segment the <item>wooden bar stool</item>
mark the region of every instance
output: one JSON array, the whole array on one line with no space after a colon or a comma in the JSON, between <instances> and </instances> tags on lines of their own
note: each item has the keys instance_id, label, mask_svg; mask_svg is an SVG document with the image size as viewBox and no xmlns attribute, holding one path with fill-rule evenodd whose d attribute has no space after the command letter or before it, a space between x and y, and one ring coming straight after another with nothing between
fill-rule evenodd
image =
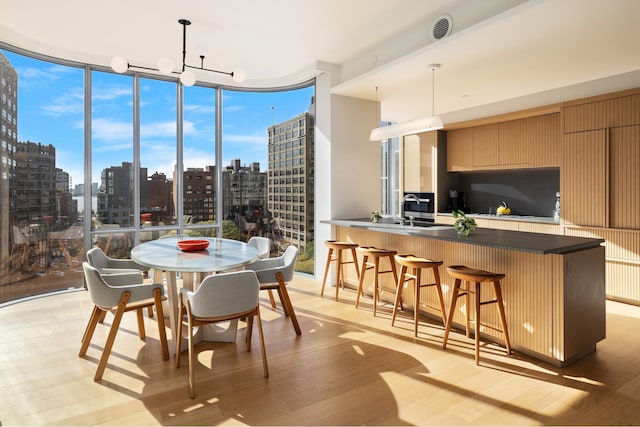
<instances>
[{"instance_id":1,"label":"wooden bar stool","mask_svg":"<svg viewBox=\"0 0 640 427\"><path fill-rule=\"evenodd\" d=\"M355 264L356 276L359 282L359 268L356 253L356 249L359 245L356 243L345 242L332 240L328 240L323 243L329 248L321 291L321 296L323 296L326 281L331 261L336 261L336 301L338 301L338 294L340 285L344 288L344 272L342 266L346 264ZM350 250L353 259L350 261L342 261L342 250ZM332 255L335 250L335 256Z\"/></svg>"},{"instance_id":2,"label":"wooden bar stool","mask_svg":"<svg viewBox=\"0 0 640 427\"><path fill-rule=\"evenodd\" d=\"M414 280L414 336L417 337L418 325L418 315L420 304L420 288L426 287L435 286L438 296L440 305L439 309L442 315L443 325L447 325L446 318L446 312L438 267L444 263L441 261L436 261L408 254L406 255L395 255L396 262L401 265L401 271L399 276L392 318L392 327L394 324L398 306L400 302L403 287L405 282ZM432 269L434 279L434 283L422 283L421 274L422 269L428 268ZM411 273L407 273L408 268L412 269Z\"/></svg>"},{"instance_id":3,"label":"wooden bar stool","mask_svg":"<svg viewBox=\"0 0 640 427\"><path fill-rule=\"evenodd\" d=\"M359 282L358 291L355 304L355 307L358 308L360 296L363 295L363 284L366 271L374 268L374 284L373 307L373 313L376 317L377 303L379 299L379 291L385 288L380 287L379 278L380 274L392 273L394 280L394 287L397 283L398 279L394 258L398 251L384 249L380 249L375 247L359 247L358 251L363 255L362 266L359 277ZM386 257L388 260L390 269L386 270L380 270L380 259ZM373 261L368 261L370 257Z\"/></svg>"},{"instance_id":4,"label":"wooden bar stool","mask_svg":"<svg viewBox=\"0 0 640 427\"><path fill-rule=\"evenodd\" d=\"M470 294L475 294L475 300L474 304L475 312L474 324L475 344L475 360L477 366L479 363L479 341L481 320L480 317L480 309L483 305L496 303L502 327L501 330L485 324L481 325L488 328L499 331L503 333L506 347L508 354L511 354L511 349L503 302L501 290L500 280L504 278L505 274L494 273L486 271L474 269L460 265L446 267L448 272L455 280L453 288L450 308L443 341L443 349L446 348L448 337L451 328L458 297L466 296L466 337L470 336L469 320L470 304ZM492 282L495 296L495 300L482 301L481 296L481 284L487 282ZM471 290L470 285L471 281L475 283L475 288ZM465 282L465 287L461 288L461 282Z\"/></svg>"}]
</instances>

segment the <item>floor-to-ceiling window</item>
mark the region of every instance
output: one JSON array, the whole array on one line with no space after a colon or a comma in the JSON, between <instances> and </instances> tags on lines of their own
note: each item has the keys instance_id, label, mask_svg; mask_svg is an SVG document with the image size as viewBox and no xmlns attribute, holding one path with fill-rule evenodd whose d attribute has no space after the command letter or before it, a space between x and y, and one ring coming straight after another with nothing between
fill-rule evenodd
<instances>
[{"instance_id":1,"label":"floor-to-ceiling window","mask_svg":"<svg viewBox=\"0 0 640 427\"><path fill-rule=\"evenodd\" d=\"M84 181L84 125L84 68L47 62L0 49L0 137L2 141L2 159L0 165L0 303L18 298L82 285L80 262L84 254L84 225L83 198L90 193L81 185Z\"/></svg>"},{"instance_id":2,"label":"floor-to-ceiling window","mask_svg":"<svg viewBox=\"0 0 640 427\"><path fill-rule=\"evenodd\" d=\"M182 87L175 80L134 73L116 74L108 70L57 61L14 49L0 50L2 162L0 166L0 225L4 231L0 253L0 303L31 295L82 286L81 266L87 246L101 246L109 256L126 258L135 244L178 232L198 236L217 236L245 240L252 235L264 235L274 239L274 255L291 243L303 248L298 270L313 273L313 223L305 220L313 217L313 82L284 90L252 92L209 86ZM284 127L282 162L274 163L270 157L271 129Z\"/></svg>"}]
</instances>

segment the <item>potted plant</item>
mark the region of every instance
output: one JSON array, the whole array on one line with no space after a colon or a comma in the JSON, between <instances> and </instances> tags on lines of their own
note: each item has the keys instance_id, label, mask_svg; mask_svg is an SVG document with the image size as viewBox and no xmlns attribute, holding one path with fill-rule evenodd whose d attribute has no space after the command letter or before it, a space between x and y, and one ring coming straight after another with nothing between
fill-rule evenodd
<instances>
[{"instance_id":1,"label":"potted plant","mask_svg":"<svg viewBox=\"0 0 640 427\"><path fill-rule=\"evenodd\" d=\"M463 211L459 210L454 210L452 213L455 221L453 226L457 233L464 236L467 236L473 232L477 228L477 224L473 218L468 218Z\"/></svg>"},{"instance_id":2,"label":"potted plant","mask_svg":"<svg viewBox=\"0 0 640 427\"><path fill-rule=\"evenodd\" d=\"M370 216L371 221L375 223L378 223L381 217L379 211L373 211Z\"/></svg>"}]
</instances>

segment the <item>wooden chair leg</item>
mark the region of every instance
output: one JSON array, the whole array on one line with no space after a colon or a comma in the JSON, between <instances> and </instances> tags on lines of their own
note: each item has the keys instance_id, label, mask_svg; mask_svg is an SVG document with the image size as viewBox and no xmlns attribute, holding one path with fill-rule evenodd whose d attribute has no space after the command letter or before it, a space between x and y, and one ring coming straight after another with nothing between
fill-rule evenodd
<instances>
[{"instance_id":1,"label":"wooden chair leg","mask_svg":"<svg viewBox=\"0 0 640 427\"><path fill-rule=\"evenodd\" d=\"M404 280L407 268L407 267L403 265L399 274L396 289L396 293L393 310L392 316L392 320L391 324L393 327L396 318L398 305L400 304L402 291L404 287Z\"/></svg>"},{"instance_id":2,"label":"wooden chair leg","mask_svg":"<svg viewBox=\"0 0 640 427\"><path fill-rule=\"evenodd\" d=\"M475 282L475 299L474 303L475 315L474 330L475 352L475 364L479 366L480 350L480 325L481 291L481 282Z\"/></svg>"},{"instance_id":3,"label":"wooden chair leg","mask_svg":"<svg viewBox=\"0 0 640 427\"><path fill-rule=\"evenodd\" d=\"M81 347L79 351L79 356L81 357L85 355L87 351L89 345L97 324L102 314L103 310L97 306L94 306L93 310L83 336L81 343Z\"/></svg>"},{"instance_id":4,"label":"wooden chair leg","mask_svg":"<svg viewBox=\"0 0 640 427\"><path fill-rule=\"evenodd\" d=\"M358 288L356 297L355 308L358 308L361 295L363 295L363 284L366 271L366 266L368 258L368 256L364 254L362 264L362 269L359 275Z\"/></svg>"},{"instance_id":5,"label":"wooden chair leg","mask_svg":"<svg viewBox=\"0 0 640 427\"><path fill-rule=\"evenodd\" d=\"M103 351L96 373L94 377L94 381L100 381L102 377L107 364L108 359L114 343L116 334L130 296L130 292L123 292L116 310L110 331L106 342Z\"/></svg>"},{"instance_id":6,"label":"wooden chair leg","mask_svg":"<svg viewBox=\"0 0 640 427\"><path fill-rule=\"evenodd\" d=\"M394 283L397 287L398 279L398 275L394 258L393 256L389 256L388 258L393 276L394 280ZM402 311L403 309L403 305L402 298L400 295L400 302L399 300L400 308Z\"/></svg>"},{"instance_id":7,"label":"wooden chair leg","mask_svg":"<svg viewBox=\"0 0 640 427\"><path fill-rule=\"evenodd\" d=\"M193 321L192 316L189 310L187 308L188 326L188 356L189 362L188 377L190 396L192 399L195 398L195 391L194 364L195 354L194 356L193 329Z\"/></svg>"},{"instance_id":8,"label":"wooden chair leg","mask_svg":"<svg viewBox=\"0 0 640 427\"><path fill-rule=\"evenodd\" d=\"M343 279L344 274L342 270L342 250L337 248L336 253L337 262L336 275L336 285L335 300L338 301L339 299L339 291L341 285L344 289L344 277ZM342 280L340 279L342 275Z\"/></svg>"},{"instance_id":9,"label":"wooden chair leg","mask_svg":"<svg viewBox=\"0 0 640 427\"><path fill-rule=\"evenodd\" d=\"M278 272L276 275L279 285L282 301L283 306L286 306L286 309L289 313L296 335L301 335L301 330L292 304L284 280L282 273Z\"/></svg>"},{"instance_id":10,"label":"wooden chair leg","mask_svg":"<svg viewBox=\"0 0 640 427\"><path fill-rule=\"evenodd\" d=\"M138 308L136 311L138 327L139 335L140 340L145 340L146 336L146 332L145 330L143 313L142 308Z\"/></svg>"},{"instance_id":11,"label":"wooden chair leg","mask_svg":"<svg viewBox=\"0 0 640 427\"><path fill-rule=\"evenodd\" d=\"M379 299L379 264L380 258L376 256L374 259L374 284L373 307L373 316L375 317L377 313L377 307Z\"/></svg>"},{"instance_id":12,"label":"wooden chair leg","mask_svg":"<svg viewBox=\"0 0 640 427\"><path fill-rule=\"evenodd\" d=\"M445 349L447 344L449 334L451 329L453 316L454 316L459 291L461 283L461 280L456 278L454 281L449 312L447 319L443 341L443 349Z\"/></svg>"},{"instance_id":13,"label":"wooden chair leg","mask_svg":"<svg viewBox=\"0 0 640 427\"><path fill-rule=\"evenodd\" d=\"M321 296L323 296L324 291L330 265L332 258L333 248L329 248L326 264L323 278L321 292Z\"/></svg>"},{"instance_id":14,"label":"wooden chair leg","mask_svg":"<svg viewBox=\"0 0 640 427\"><path fill-rule=\"evenodd\" d=\"M269 297L271 306L274 310L276 307L276 303L275 298L271 289L269 289L268 292Z\"/></svg>"},{"instance_id":15,"label":"wooden chair leg","mask_svg":"<svg viewBox=\"0 0 640 427\"><path fill-rule=\"evenodd\" d=\"M420 303L421 275L421 270L413 268L414 282L414 300L415 304L414 311L414 336L417 337L418 335L419 311Z\"/></svg>"},{"instance_id":16,"label":"wooden chair leg","mask_svg":"<svg viewBox=\"0 0 640 427\"><path fill-rule=\"evenodd\" d=\"M154 303L156 311L158 315L157 324L158 324L159 336L163 357L163 360L169 360L169 356L168 345L166 334L166 329L164 321L164 316L162 304L163 303L160 289L154 289Z\"/></svg>"},{"instance_id":17,"label":"wooden chair leg","mask_svg":"<svg viewBox=\"0 0 640 427\"><path fill-rule=\"evenodd\" d=\"M443 327L447 322L446 311L440 277L438 267L433 268L434 281L439 300L441 310L441 314L443 322Z\"/></svg>"},{"instance_id":18,"label":"wooden chair leg","mask_svg":"<svg viewBox=\"0 0 640 427\"><path fill-rule=\"evenodd\" d=\"M148 309L148 316L149 318L153 318L154 314L153 306L149 306Z\"/></svg>"},{"instance_id":19,"label":"wooden chair leg","mask_svg":"<svg viewBox=\"0 0 640 427\"><path fill-rule=\"evenodd\" d=\"M497 302L497 306L500 317L505 341L505 344L508 354L512 353L507 325L504 307L501 290L500 281L494 281L493 284L495 294Z\"/></svg>"},{"instance_id":20,"label":"wooden chair leg","mask_svg":"<svg viewBox=\"0 0 640 427\"><path fill-rule=\"evenodd\" d=\"M108 311L104 310L100 313L100 316L98 322L102 324L106 318L107 312Z\"/></svg>"},{"instance_id":21,"label":"wooden chair leg","mask_svg":"<svg viewBox=\"0 0 640 427\"><path fill-rule=\"evenodd\" d=\"M267 378L269 377L268 365L264 341L263 330L260 312L260 308L259 305L256 309L257 320L259 333L263 365L264 377Z\"/></svg>"},{"instance_id":22,"label":"wooden chair leg","mask_svg":"<svg viewBox=\"0 0 640 427\"><path fill-rule=\"evenodd\" d=\"M253 325L254 315L249 315L248 317L247 315L246 328L246 335L245 339L247 347L247 351L250 352L251 350L251 342Z\"/></svg>"}]
</instances>

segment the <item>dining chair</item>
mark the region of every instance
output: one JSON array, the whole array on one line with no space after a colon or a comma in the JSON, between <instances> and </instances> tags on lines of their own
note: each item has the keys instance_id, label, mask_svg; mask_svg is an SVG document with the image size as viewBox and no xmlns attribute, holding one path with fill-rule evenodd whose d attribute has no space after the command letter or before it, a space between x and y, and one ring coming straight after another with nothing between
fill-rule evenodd
<instances>
[{"instance_id":1,"label":"dining chair","mask_svg":"<svg viewBox=\"0 0 640 427\"><path fill-rule=\"evenodd\" d=\"M98 270L103 276L106 275L117 273L133 272L134 273L139 271L146 275L148 274L148 268L141 265L130 259L118 259L107 256L100 247L95 247L88 250L86 254L87 262ZM153 317L153 308L151 305L148 310L149 317ZM102 322L107 312L103 312L101 322ZM169 306L166 304L165 308Z\"/></svg>"},{"instance_id":2,"label":"dining chair","mask_svg":"<svg viewBox=\"0 0 640 427\"><path fill-rule=\"evenodd\" d=\"M237 216L239 229L241 239L243 234L246 235L247 242L250 238L250 237L256 233L257 226L256 223L247 221L244 215L236 214Z\"/></svg>"},{"instance_id":3,"label":"dining chair","mask_svg":"<svg viewBox=\"0 0 640 427\"><path fill-rule=\"evenodd\" d=\"M123 314L134 309L137 313L139 338L145 340L144 320L142 313L143 308L154 306L158 314L157 321L163 360L169 360L169 355L164 320L162 302L165 298L164 293L164 288L162 284L147 284L143 283L142 273L138 271L127 271L103 276L98 269L84 261L83 266L84 275L91 300L94 305L91 315L83 336L79 356L85 356L95 329L99 321L104 318L103 313L111 312L115 315L94 377L94 381L101 381Z\"/></svg>"},{"instance_id":4,"label":"dining chair","mask_svg":"<svg viewBox=\"0 0 640 427\"><path fill-rule=\"evenodd\" d=\"M205 277L195 292L182 287L179 296L179 318L182 326L183 318L186 317L188 331L187 333L189 368L188 377L190 397L195 398L195 352L193 339L195 327L213 323L237 319L246 318L247 322L246 331L246 339L247 351L251 351L251 339L254 316L257 317L257 321L261 347L264 378L269 378L268 368L259 303L259 294L260 286L256 274L252 271L236 271L234 272L216 274ZM176 368L180 367L181 339L176 339ZM178 336L182 335L179 331Z\"/></svg>"},{"instance_id":5,"label":"dining chair","mask_svg":"<svg viewBox=\"0 0 640 427\"><path fill-rule=\"evenodd\" d=\"M292 304L286 286L293 278L298 249L295 245L290 245L281 256L277 257L263 259L259 259L253 263L246 266L245 269L255 271L259 281L261 290L277 290L283 309L285 316L290 317L297 336L301 334L301 330Z\"/></svg>"},{"instance_id":6,"label":"dining chair","mask_svg":"<svg viewBox=\"0 0 640 427\"><path fill-rule=\"evenodd\" d=\"M253 247L258 251L258 255L259 259L269 258L271 250L272 243L271 239L265 237L257 236L252 236L246 244ZM272 308L276 309L276 303L273 292L270 288L268 292L269 297Z\"/></svg>"}]
</instances>

